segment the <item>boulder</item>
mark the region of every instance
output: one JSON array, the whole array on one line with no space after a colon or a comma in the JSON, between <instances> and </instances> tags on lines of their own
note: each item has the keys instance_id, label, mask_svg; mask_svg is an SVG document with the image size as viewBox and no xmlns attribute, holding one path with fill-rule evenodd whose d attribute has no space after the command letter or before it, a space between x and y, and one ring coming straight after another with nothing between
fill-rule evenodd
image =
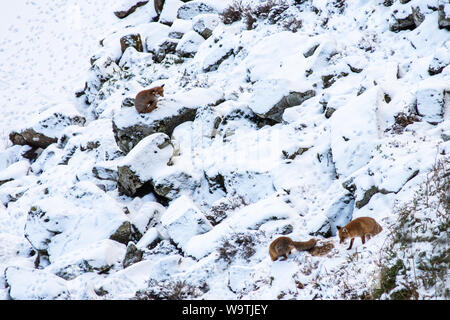
<instances>
[{"instance_id":1,"label":"boulder","mask_svg":"<svg viewBox=\"0 0 450 320\"><path fill-rule=\"evenodd\" d=\"M330 119L331 139L331 148L333 161L338 175L346 177L367 164L371 158L371 153L375 146L378 138L377 115L378 105L383 98L381 90L376 86L360 95L348 100L347 103L334 112Z\"/></svg>"},{"instance_id":2,"label":"boulder","mask_svg":"<svg viewBox=\"0 0 450 320\"><path fill-rule=\"evenodd\" d=\"M119 239L126 244L132 237L130 227L126 231L123 225L129 224L128 218L116 201L89 181L82 181L70 187L62 188L56 192L47 192L47 196L37 201L29 210L26 221L24 234L34 249L44 256L49 256L49 261L52 263L65 254L104 239L114 238Z\"/></svg>"},{"instance_id":3,"label":"boulder","mask_svg":"<svg viewBox=\"0 0 450 320\"><path fill-rule=\"evenodd\" d=\"M183 250L185 250L187 244L191 238L197 235L203 234L211 230L212 226L205 216L189 197L184 195L173 201L161 217L161 233L168 236L171 239Z\"/></svg>"},{"instance_id":4,"label":"boulder","mask_svg":"<svg viewBox=\"0 0 450 320\"><path fill-rule=\"evenodd\" d=\"M254 89L249 104L250 109L257 115L262 118L267 118L281 123L283 113L285 109L302 104L306 100L315 96L315 91L310 89L302 91L292 91L288 89L288 85L282 80L270 79L272 80L262 80L257 82L254 86Z\"/></svg>"},{"instance_id":5,"label":"boulder","mask_svg":"<svg viewBox=\"0 0 450 320\"><path fill-rule=\"evenodd\" d=\"M176 52L176 48L178 44L179 41L175 39L167 38L168 39L164 40L154 54L153 59L155 62L159 63L163 61L167 54L175 54Z\"/></svg>"},{"instance_id":6,"label":"boulder","mask_svg":"<svg viewBox=\"0 0 450 320\"><path fill-rule=\"evenodd\" d=\"M435 87L432 83L428 85L423 85L416 91L417 105L417 111L418 115L423 116L423 120L424 120L432 124L436 124L443 121L444 107L444 91L441 89L443 88Z\"/></svg>"},{"instance_id":7,"label":"boulder","mask_svg":"<svg viewBox=\"0 0 450 320\"><path fill-rule=\"evenodd\" d=\"M125 51L128 47L132 47L136 49L136 51L141 52L143 52L143 46L140 34L135 33L137 34L131 34L123 36L120 40L121 48L122 53L126 52Z\"/></svg>"},{"instance_id":8,"label":"boulder","mask_svg":"<svg viewBox=\"0 0 450 320\"><path fill-rule=\"evenodd\" d=\"M217 13L216 9L215 9L209 5L200 1L191 1L193 2L188 2L179 7L177 14L177 18L181 19L190 20L194 18L196 16L200 14L215 13Z\"/></svg>"},{"instance_id":9,"label":"boulder","mask_svg":"<svg viewBox=\"0 0 450 320\"><path fill-rule=\"evenodd\" d=\"M125 256L122 264L124 269L130 266L135 263L142 261L142 259L144 251L137 248L135 244L132 242L130 242L127 247L126 250Z\"/></svg>"},{"instance_id":10,"label":"boulder","mask_svg":"<svg viewBox=\"0 0 450 320\"><path fill-rule=\"evenodd\" d=\"M32 147L42 148L44 149L57 141L65 127L72 125L84 126L86 119L82 115L81 116L72 104L62 104L47 110L33 120L22 129L10 133L9 138L14 145L28 145Z\"/></svg>"},{"instance_id":11,"label":"boulder","mask_svg":"<svg viewBox=\"0 0 450 320\"><path fill-rule=\"evenodd\" d=\"M446 4L446 0L439 0L438 13L438 25L440 29L446 28L444 29L450 30L450 4L447 2Z\"/></svg>"},{"instance_id":12,"label":"boulder","mask_svg":"<svg viewBox=\"0 0 450 320\"><path fill-rule=\"evenodd\" d=\"M211 36L214 29L221 21L219 15L215 14L201 14L193 18L192 22L192 26L194 30L195 31L201 35L204 39L208 39Z\"/></svg>"},{"instance_id":13,"label":"boulder","mask_svg":"<svg viewBox=\"0 0 450 320\"><path fill-rule=\"evenodd\" d=\"M152 183L156 173L166 167L173 153L173 147L168 136L163 133L155 133L146 137L139 142L118 165L118 189L120 193L130 196L134 195L142 188L148 186L148 183Z\"/></svg>"},{"instance_id":14,"label":"boulder","mask_svg":"<svg viewBox=\"0 0 450 320\"><path fill-rule=\"evenodd\" d=\"M11 299L16 300L67 300L71 299L67 281L45 270L40 270L14 266L6 267L4 274L7 287L9 287L9 295Z\"/></svg>"},{"instance_id":15,"label":"boulder","mask_svg":"<svg viewBox=\"0 0 450 320\"><path fill-rule=\"evenodd\" d=\"M162 9L161 11L160 9L159 22L167 25L171 25L177 18L178 9L183 5L183 2L179 0L166 0L164 1L160 0L156 0L154 1L164 2Z\"/></svg>"},{"instance_id":16,"label":"boulder","mask_svg":"<svg viewBox=\"0 0 450 320\"><path fill-rule=\"evenodd\" d=\"M108 273L112 269L116 269L121 267L123 257L124 257L126 248L124 244L108 239L104 239L73 251L63 255L47 267L46 270L66 280L71 280L84 273L93 272L100 274Z\"/></svg>"},{"instance_id":17,"label":"boulder","mask_svg":"<svg viewBox=\"0 0 450 320\"><path fill-rule=\"evenodd\" d=\"M434 54L433 58L428 68L428 72L430 75L434 75L438 74L442 72L444 68L450 65L450 41L446 41L443 46L437 49L436 50Z\"/></svg>"},{"instance_id":18,"label":"boulder","mask_svg":"<svg viewBox=\"0 0 450 320\"><path fill-rule=\"evenodd\" d=\"M183 35L183 36L179 41L176 47L176 52L179 56L184 57L193 57L197 51L201 43L204 42L204 38L194 31L190 31Z\"/></svg>"},{"instance_id":19,"label":"boulder","mask_svg":"<svg viewBox=\"0 0 450 320\"><path fill-rule=\"evenodd\" d=\"M190 196L192 196L195 190L200 187L201 183L199 178L194 176L188 172L175 168L166 170L166 172L158 174L158 176L153 180L154 190L155 193L169 200L172 200L177 198L183 194Z\"/></svg>"},{"instance_id":20,"label":"boulder","mask_svg":"<svg viewBox=\"0 0 450 320\"><path fill-rule=\"evenodd\" d=\"M160 15L165 5L165 4L170 2L170 0L155 0L153 1L154 5L154 8L157 14Z\"/></svg>"},{"instance_id":21,"label":"boulder","mask_svg":"<svg viewBox=\"0 0 450 320\"><path fill-rule=\"evenodd\" d=\"M118 18L122 19L133 13L137 8L145 5L150 1L143 1L133 0L131 1L127 1L114 11L114 13Z\"/></svg>"},{"instance_id":22,"label":"boulder","mask_svg":"<svg viewBox=\"0 0 450 320\"><path fill-rule=\"evenodd\" d=\"M188 20L176 19L170 27L168 35L169 38L174 39L181 39L184 34L190 31L192 31L192 21Z\"/></svg>"},{"instance_id":23,"label":"boulder","mask_svg":"<svg viewBox=\"0 0 450 320\"><path fill-rule=\"evenodd\" d=\"M421 12L419 7L412 7L408 9L404 8L397 10L397 9L392 13L389 26L389 29L394 32L397 32L405 30L413 30L419 26L423 22L425 17Z\"/></svg>"}]
</instances>

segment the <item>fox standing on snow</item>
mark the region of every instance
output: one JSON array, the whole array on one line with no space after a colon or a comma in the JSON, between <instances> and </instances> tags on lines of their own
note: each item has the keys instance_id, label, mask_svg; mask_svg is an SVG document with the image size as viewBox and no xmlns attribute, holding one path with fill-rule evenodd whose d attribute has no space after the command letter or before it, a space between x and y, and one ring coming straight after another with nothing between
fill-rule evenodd
<instances>
[{"instance_id":1,"label":"fox standing on snow","mask_svg":"<svg viewBox=\"0 0 450 320\"><path fill-rule=\"evenodd\" d=\"M382 227L372 218L368 217L361 217L353 220L343 227L342 228L338 226L337 227L340 240L340 243L343 243L347 238L351 238L350 245L347 250L351 250L354 240L354 238L358 236L361 237L362 243L365 244L365 238L367 235L372 236L376 235L382 231Z\"/></svg>"}]
</instances>

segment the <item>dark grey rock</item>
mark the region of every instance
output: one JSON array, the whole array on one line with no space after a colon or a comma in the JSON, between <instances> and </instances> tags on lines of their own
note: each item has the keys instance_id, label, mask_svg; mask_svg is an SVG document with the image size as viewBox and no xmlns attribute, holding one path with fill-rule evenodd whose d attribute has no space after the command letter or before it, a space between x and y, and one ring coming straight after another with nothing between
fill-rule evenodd
<instances>
[{"instance_id":1,"label":"dark grey rock","mask_svg":"<svg viewBox=\"0 0 450 320\"><path fill-rule=\"evenodd\" d=\"M122 19L133 13L137 8L147 4L149 2L147 1L137 1L137 3L128 9L127 10L115 11L114 13L118 18Z\"/></svg>"}]
</instances>

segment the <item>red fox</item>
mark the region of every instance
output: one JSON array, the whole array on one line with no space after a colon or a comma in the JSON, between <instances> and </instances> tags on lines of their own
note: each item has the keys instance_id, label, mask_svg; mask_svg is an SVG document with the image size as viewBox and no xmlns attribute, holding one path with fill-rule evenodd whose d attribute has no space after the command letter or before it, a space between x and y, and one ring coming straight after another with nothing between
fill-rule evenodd
<instances>
[{"instance_id":1,"label":"red fox","mask_svg":"<svg viewBox=\"0 0 450 320\"><path fill-rule=\"evenodd\" d=\"M269 249L269 253L273 261L277 260L281 256L283 256L285 261L287 259L287 255L291 253L291 250L295 248L300 251L304 250L308 250L312 249L315 245L317 241L314 239L310 239L309 241L305 242L294 241L288 237L283 236L276 239L270 244Z\"/></svg>"},{"instance_id":2,"label":"red fox","mask_svg":"<svg viewBox=\"0 0 450 320\"><path fill-rule=\"evenodd\" d=\"M141 91L136 95L134 104L136 109L138 113L148 113L156 109L158 97L164 97L164 88L163 90L164 85L163 85L149 89Z\"/></svg>"},{"instance_id":3,"label":"red fox","mask_svg":"<svg viewBox=\"0 0 450 320\"><path fill-rule=\"evenodd\" d=\"M340 240L340 243L343 243L347 238L351 238L350 245L347 250L351 250L354 240L354 238L358 236L361 237L362 243L365 244L365 238L367 235L372 236L376 235L382 231L382 227L372 218L368 217L361 217L353 220L343 227L342 228L338 226L337 227Z\"/></svg>"}]
</instances>

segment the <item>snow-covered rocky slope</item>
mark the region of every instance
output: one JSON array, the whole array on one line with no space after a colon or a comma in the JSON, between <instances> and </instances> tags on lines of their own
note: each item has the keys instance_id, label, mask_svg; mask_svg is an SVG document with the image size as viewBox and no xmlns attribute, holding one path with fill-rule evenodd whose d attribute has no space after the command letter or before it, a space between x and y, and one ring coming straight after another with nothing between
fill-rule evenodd
<instances>
[{"instance_id":1,"label":"snow-covered rocky slope","mask_svg":"<svg viewBox=\"0 0 450 320\"><path fill-rule=\"evenodd\" d=\"M91 63L82 87L67 93L77 98L52 103L30 115L25 123L3 126L8 139L0 153L0 299L356 299L391 298L448 299L450 171L450 7L445 1L423 0L333 1L315 0L257 1L179 0L149 1L125 0L108 9L118 16L102 20L112 24L108 32L94 35L99 43L85 63ZM336 227L364 215L379 221L384 230L363 245L358 237L351 251L336 237ZM300 241L319 240L312 251L293 252L286 261L271 261L268 252L269 243L282 234ZM140 90L164 84L164 94L154 112L138 115L132 100ZM23 103L33 103L34 95Z\"/></svg>"}]
</instances>

